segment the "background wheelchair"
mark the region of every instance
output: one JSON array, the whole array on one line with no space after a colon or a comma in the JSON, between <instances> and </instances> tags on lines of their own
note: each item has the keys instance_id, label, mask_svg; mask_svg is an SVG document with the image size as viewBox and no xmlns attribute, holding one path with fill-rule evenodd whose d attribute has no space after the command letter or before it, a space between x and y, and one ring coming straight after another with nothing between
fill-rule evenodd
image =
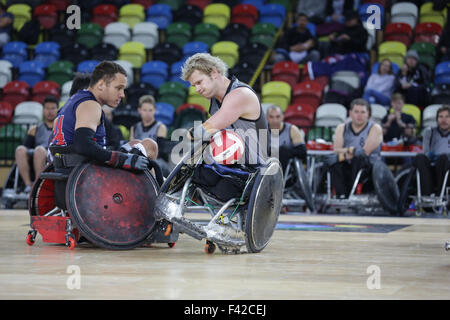
<instances>
[{"instance_id":1,"label":"background wheelchair","mask_svg":"<svg viewBox=\"0 0 450 320\"><path fill-rule=\"evenodd\" d=\"M17 163L14 163L9 172L6 179L2 190L1 201L2 205L7 209L11 209L17 204L22 204L25 208L28 201L29 194L24 192L25 186L24 182L22 178L19 173ZM30 178L34 181L35 175L33 163L33 149L29 149L27 153L29 157Z\"/></svg>"},{"instance_id":2,"label":"background wheelchair","mask_svg":"<svg viewBox=\"0 0 450 320\"><path fill-rule=\"evenodd\" d=\"M216 250L216 244L223 253L256 253L262 251L267 245L275 229L282 204L283 186L283 175L281 167L277 159L271 158L266 165L254 169L238 165L232 168L228 166L212 165L208 169L218 171L224 180L233 181L240 180L243 187L238 196L232 197L221 196L212 187L206 186L202 180L197 178L198 172L208 166L203 163L203 155L209 154L208 143L204 143L196 149L196 144L192 145L191 154L186 154L174 169L161 187L156 206L158 219L168 221L174 229L184 233L198 240L206 239L205 252L211 254ZM185 217L187 213L206 212L210 214L211 218L207 223L195 222Z\"/></svg>"},{"instance_id":3,"label":"background wheelchair","mask_svg":"<svg viewBox=\"0 0 450 320\"><path fill-rule=\"evenodd\" d=\"M399 189L395 181L393 174L382 160L379 160L374 163L370 172L366 172L366 178L362 180L363 174L365 169L360 169L357 174L355 179L352 183L351 190L348 197L344 199L338 199L333 196L331 180L331 174L327 166L323 163L316 163L313 168L313 192L315 201L319 212L324 213L331 209L338 211L349 209L353 211L373 214L380 210L384 212L387 211L391 215L398 215L398 210L397 205L400 195ZM359 190L358 184L362 183L362 190ZM321 183L325 179L325 184Z\"/></svg>"},{"instance_id":4,"label":"background wheelchair","mask_svg":"<svg viewBox=\"0 0 450 320\"><path fill-rule=\"evenodd\" d=\"M164 235L166 228L156 221L154 213L155 200L158 193L159 185L148 169L142 172L132 172L125 170L113 168L91 162L87 162L82 156L68 153L64 147L50 147L55 160L47 166L33 186L29 198L30 230L25 241L30 245L34 244L38 231L44 242L66 244L71 250L84 238L96 246L114 250L124 250L134 248L145 243L167 243L172 248L178 237L178 233L174 232ZM158 179L162 184L162 176Z\"/></svg>"},{"instance_id":5,"label":"background wheelchair","mask_svg":"<svg viewBox=\"0 0 450 320\"><path fill-rule=\"evenodd\" d=\"M307 173L304 168L301 160L296 157L289 160L284 173L284 191L282 204L284 208L297 207L301 207L306 206L312 213L316 212L316 209L311 188L311 182Z\"/></svg>"},{"instance_id":6,"label":"background wheelchair","mask_svg":"<svg viewBox=\"0 0 450 320\"><path fill-rule=\"evenodd\" d=\"M419 170L412 166L400 171L395 178L397 184L398 184L401 191L398 207L398 211L403 215L408 209L412 203L414 203L416 215L421 216L427 209L437 214L447 215L449 202L449 191L450 187L448 187L449 169L445 174L442 186L437 195L433 195L425 197L422 194Z\"/></svg>"}]
</instances>

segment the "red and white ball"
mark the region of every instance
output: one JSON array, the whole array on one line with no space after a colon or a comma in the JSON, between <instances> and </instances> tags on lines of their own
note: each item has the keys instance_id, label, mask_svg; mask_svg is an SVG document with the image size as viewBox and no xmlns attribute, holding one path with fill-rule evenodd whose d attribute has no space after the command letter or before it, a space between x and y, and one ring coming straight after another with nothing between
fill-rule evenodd
<instances>
[{"instance_id":1,"label":"red and white ball","mask_svg":"<svg viewBox=\"0 0 450 320\"><path fill-rule=\"evenodd\" d=\"M244 143L241 137L237 134L231 130L222 130L213 135L211 139L210 148L210 153L216 163L228 165L233 164L239 161L242 157L244 153Z\"/></svg>"}]
</instances>

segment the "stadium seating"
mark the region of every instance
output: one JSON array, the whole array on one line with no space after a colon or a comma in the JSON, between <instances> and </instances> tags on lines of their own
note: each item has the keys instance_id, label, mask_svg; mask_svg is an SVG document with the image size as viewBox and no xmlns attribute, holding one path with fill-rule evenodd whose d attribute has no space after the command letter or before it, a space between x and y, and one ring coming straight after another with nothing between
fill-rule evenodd
<instances>
[{"instance_id":1,"label":"stadium seating","mask_svg":"<svg viewBox=\"0 0 450 320\"><path fill-rule=\"evenodd\" d=\"M168 80L169 72L167 63L163 61L154 60L146 63L142 65L141 70L141 82L147 83L158 89L160 88L162 84Z\"/></svg>"},{"instance_id":2,"label":"stadium seating","mask_svg":"<svg viewBox=\"0 0 450 320\"><path fill-rule=\"evenodd\" d=\"M148 6L147 12L147 16L146 21L155 23L158 27L159 29L164 30L169 26L173 19L172 14L171 7L166 4L156 4L149 7Z\"/></svg>"},{"instance_id":3,"label":"stadium seating","mask_svg":"<svg viewBox=\"0 0 450 320\"><path fill-rule=\"evenodd\" d=\"M6 60L0 60L0 88L2 88L4 87L6 83L10 82L12 79L12 63Z\"/></svg>"},{"instance_id":4,"label":"stadium seating","mask_svg":"<svg viewBox=\"0 0 450 320\"><path fill-rule=\"evenodd\" d=\"M415 42L410 46L409 50L414 50L418 53L419 57L419 62L425 65L432 70L434 69L436 62L436 48L434 44L429 42Z\"/></svg>"},{"instance_id":5,"label":"stadium seating","mask_svg":"<svg viewBox=\"0 0 450 320\"><path fill-rule=\"evenodd\" d=\"M209 111L210 104L210 100L208 99L207 99L196 92L196 88L192 86L190 86L188 90L188 97L186 102L190 104L196 104L200 105L207 111Z\"/></svg>"},{"instance_id":6,"label":"stadium seating","mask_svg":"<svg viewBox=\"0 0 450 320\"><path fill-rule=\"evenodd\" d=\"M214 44L211 48L211 54L220 58L227 64L228 68L232 68L235 66L239 59L239 48L237 44L231 41L219 41Z\"/></svg>"},{"instance_id":7,"label":"stadium seating","mask_svg":"<svg viewBox=\"0 0 450 320\"><path fill-rule=\"evenodd\" d=\"M291 102L291 86L285 82L279 81L269 81L271 82L266 82L263 86L261 91L262 95L262 100L261 98L262 103L269 103L267 102L273 103L277 105L281 108L284 113L288 106Z\"/></svg>"},{"instance_id":8,"label":"stadium seating","mask_svg":"<svg viewBox=\"0 0 450 320\"><path fill-rule=\"evenodd\" d=\"M347 115L347 110L344 105L339 104L331 103L327 103L319 106L316 111L315 126L318 127L335 127L341 123L345 122Z\"/></svg>"},{"instance_id":9,"label":"stadium seating","mask_svg":"<svg viewBox=\"0 0 450 320\"><path fill-rule=\"evenodd\" d=\"M136 42L140 42L144 44L145 49L152 49L158 44L159 40L158 25L150 21L138 23L133 27L133 29L131 41Z\"/></svg>"},{"instance_id":10,"label":"stadium seating","mask_svg":"<svg viewBox=\"0 0 450 320\"><path fill-rule=\"evenodd\" d=\"M61 86L66 82L73 79L74 66L73 62L60 60L53 63L48 67L47 74L47 80L53 81L57 83Z\"/></svg>"},{"instance_id":11,"label":"stadium seating","mask_svg":"<svg viewBox=\"0 0 450 320\"><path fill-rule=\"evenodd\" d=\"M423 115L423 126L424 128L431 127L437 127L436 118L437 111L441 106L442 108L442 104L434 104L428 106L424 108L422 115Z\"/></svg>"},{"instance_id":12,"label":"stadium seating","mask_svg":"<svg viewBox=\"0 0 450 320\"><path fill-rule=\"evenodd\" d=\"M419 14L417 5L413 3L404 1L405 2L397 2L392 4L391 11L391 23L398 23L396 22L406 23L410 25L413 30L417 23L418 18Z\"/></svg>"},{"instance_id":13,"label":"stadium seating","mask_svg":"<svg viewBox=\"0 0 450 320\"><path fill-rule=\"evenodd\" d=\"M248 43L250 35L250 29L246 26L243 24L235 23L231 23L223 30L222 31L220 39L222 41L231 41L236 43L241 48L243 47Z\"/></svg>"},{"instance_id":14,"label":"stadium seating","mask_svg":"<svg viewBox=\"0 0 450 320\"><path fill-rule=\"evenodd\" d=\"M7 123L9 123L12 121L14 110L14 106L13 106L8 102L4 101L0 101L0 127Z\"/></svg>"},{"instance_id":15,"label":"stadium seating","mask_svg":"<svg viewBox=\"0 0 450 320\"><path fill-rule=\"evenodd\" d=\"M176 109L185 102L187 95L187 88L182 84L178 82L173 82L169 81L162 84L159 89L158 94L158 102L165 102L170 104Z\"/></svg>"},{"instance_id":16,"label":"stadium seating","mask_svg":"<svg viewBox=\"0 0 450 320\"><path fill-rule=\"evenodd\" d=\"M2 51L2 60L5 60L10 61L14 68L18 68L22 62L26 61L28 58L27 48L27 44L23 42L19 41L10 41L3 46Z\"/></svg>"},{"instance_id":17,"label":"stadium seating","mask_svg":"<svg viewBox=\"0 0 450 320\"><path fill-rule=\"evenodd\" d=\"M415 36L414 41L417 42L427 42L436 45L439 43L439 40L442 33L442 28L439 24L432 22L424 22L418 24L415 29Z\"/></svg>"},{"instance_id":18,"label":"stadium seating","mask_svg":"<svg viewBox=\"0 0 450 320\"><path fill-rule=\"evenodd\" d=\"M115 22L108 24L105 28L104 33L103 42L112 44L117 48L119 49L124 43L130 41L131 39L131 33L129 27L126 23L120 22Z\"/></svg>"},{"instance_id":19,"label":"stadium seating","mask_svg":"<svg viewBox=\"0 0 450 320\"><path fill-rule=\"evenodd\" d=\"M119 52L117 48L113 45L108 43L104 43L102 42L91 49L91 59L101 61L105 60L112 61L117 59L118 57Z\"/></svg>"},{"instance_id":20,"label":"stadium seating","mask_svg":"<svg viewBox=\"0 0 450 320\"><path fill-rule=\"evenodd\" d=\"M14 114L12 122L15 124L36 124L42 120L43 111L43 107L40 103L32 101L25 101L20 103L15 107Z\"/></svg>"},{"instance_id":21,"label":"stadium seating","mask_svg":"<svg viewBox=\"0 0 450 320\"><path fill-rule=\"evenodd\" d=\"M169 65L181 60L182 56L182 49L177 46L177 45L166 42L162 43L160 43L154 47L152 51L153 53L153 60L158 60L166 62Z\"/></svg>"},{"instance_id":22,"label":"stadium seating","mask_svg":"<svg viewBox=\"0 0 450 320\"><path fill-rule=\"evenodd\" d=\"M34 60L29 60L31 61L26 61L20 64L19 69L18 80L24 81L27 82L30 87L34 86L37 82L44 80L45 76L45 72L44 65L42 62Z\"/></svg>"},{"instance_id":23,"label":"stadium seating","mask_svg":"<svg viewBox=\"0 0 450 320\"><path fill-rule=\"evenodd\" d=\"M132 85L133 85L134 81L134 75L133 66L131 62L124 60L116 60L113 62L115 62L122 66L125 70L127 74L127 88Z\"/></svg>"},{"instance_id":24,"label":"stadium seating","mask_svg":"<svg viewBox=\"0 0 450 320\"><path fill-rule=\"evenodd\" d=\"M145 10L143 6L139 4L133 3L132 4L128 4L124 5L120 8L119 13L118 21L121 22L128 24L128 25L131 30L134 26L134 25L145 20L146 16Z\"/></svg>"},{"instance_id":25,"label":"stadium seating","mask_svg":"<svg viewBox=\"0 0 450 320\"><path fill-rule=\"evenodd\" d=\"M146 61L146 51L143 43L134 41L124 43L119 50L119 60L129 61L132 64L133 68L140 68Z\"/></svg>"},{"instance_id":26,"label":"stadium seating","mask_svg":"<svg viewBox=\"0 0 450 320\"><path fill-rule=\"evenodd\" d=\"M446 61L442 62L437 65L436 66L434 74L435 79L434 81L435 85L447 84L448 86L450 83L450 61Z\"/></svg>"},{"instance_id":27,"label":"stadium seating","mask_svg":"<svg viewBox=\"0 0 450 320\"><path fill-rule=\"evenodd\" d=\"M38 44L35 48L34 53L34 60L42 62L45 68L49 68L47 67L54 62L58 61L60 58L60 46L57 42L49 41L47 42L42 42Z\"/></svg>"},{"instance_id":28,"label":"stadium seating","mask_svg":"<svg viewBox=\"0 0 450 320\"><path fill-rule=\"evenodd\" d=\"M91 21L99 25L103 28L105 28L109 23L117 21L118 17L117 7L113 5L109 4L101 4L93 8L92 14L93 16Z\"/></svg>"},{"instance_id":29,"label":"stadium seating","mask_svg":"<svg viewBox=\"0 0 450 320\"><path fill-rule=\"evenodd\" d=\"M186 59L193 55L197 53L206 53L210 50L207 44L203 42L197 41L192 41L194 42L189 42L184 45L183 48L183 59Z\"/></svg>"},{"instance_id":30,"label":"stadium seating","mask_svg":"<svg viewBox=\"0 0 450 320\"><path fill-rule=\"evenodd\" d=\"M433 22L438 24L442 27L443 27L446 21L447 17L447 10L446 8L440 11L437 11L433 9L433 2L425 2L420 6L419 15L419 21L420 23L427 22Z\"/></svg>"},{"instance_id":31,"label":"stadium seating","mask_svg":"<svg viewBox=\"0 0 450 320\"><path fill-rule=\"evenodd\" d=\"M271 81L283 81L287 83L293 88L299 80L300 72L299 65L291 61L281 61L274 64L272 69L271 76Z\"/></svg>"},{"instance_id":32,"label":"stadium seating","mask_svg":"<svg viewBox=\"0 0 450 320\"><path fill-rule=\"evenodd\" d=\"M260 43L266 46L267 47L271 47L273 43L276 33L277 29L276 28L272 23L267 23L259 22L254 25L254 26L251 31L251 35L250 42L253 43Z\"/></svg>"},{"instance_id":33,"label":"stadium seating","mask_svg":"<svg viewBox=\"0 0 450 320\"><path fill-rule=\"evenodd\" d=\"M371 120L381 125L382 121L382 119L386 116L387 112L387 108L379 104L371 104Z\"/></svg>"},{"instance_id":34,"label":"stadium seating","mask_svg":"<svg viewBox=\"0 0 450 320\"><path fill-rule=\"evenodd\" d=\"M185 22L189 24L193 27L198 24L202 22L203 18L203 10L199 7L195 5L192 5L186 4L182 6L178 9L178 10L174 12L173 19L173 21L181 22Z\"/></svg>"},{"instance_id":35,"label":"stadium seating","mask_svg":"<svg viewBox=\"0 0 450 320\"><path fill-rule=\"evenodd\" d=\"M80 73L92 73L97 65L101 62L97 60L86 60L78 64L76 71Z\"/></svg>"},{"instance_id":36,"label":"stadium seating","mask_svg":"<svg viewBox=\"0 0 450 320\"><path fill-rule=\"evenodd\" d=\"M4 126L0 128L0 149L4 158L2 159L14 159L15 155L15 151L18 145L22 144L26 136L27 130L20 124L15 124L11 123Z\"/></svg>"},{"instance_id":37,"label":"stadium seating","mask_svg":"<svg viewBox=\"0 0 450 320\"><path fill-rule=\"evenodd\" d=\"M289 105L284 114L284 121L295 125L304 130L307 135L310 127L314 126L314 117L316 108L313 107L307 104L296 103Z\"/></svg>"},{"instance_id":38,"label":"stadium seating","mask_svg":"<svg viewBox=\"0 0 450 320\"><path fill-rule=\"evenodd\" d=\"M42 104L45 98L49 95L51 95L58 99L60 98L60 86L58 83L51 81L45 80L37 83L32 87L32 91L31 93L32 95L31 100Z\"/></svg>"},{"instance_id":39,"label":"stadium seating","mask_svg":"<svg viewBox=\"0 0 450 320\"><path fill-rule=\"evenodd\" d=\"M90 49L95 46L102 42L103 38L103 29L99 24L95 23L83 23L80 27L76 34L76 41Z\"/></svg>"},{"instance_id":40,"label":"stadium seating","mask_svg":"<svg viewBox=\"0 0 450 320\"><path fill-rule=\"evenodd\" d=\"M180 48L183 48L184 45L189 42L192 36L192 32L191 27L188 23L184 22L173 22L167 27L166 34L166 42L172 43L176 45Z\"/></svg>"},{"instance_id":41,"label":"stadium seating","mask_svg":"<svg viewBox=\"0 0 450 320\"><path fill-rule=\"evenodd\" d=\"M43 29L47 30L52 28L57 24L58 20L58 18L57 7L51 4L47 4L43 3L45 4L40 5L35 8L33 13L34 17L38 20Z\"/></svg>"},{"instance_id":42,"label":"stadium seating","mask_svg":"<svg viewBox=\"0 0 450 320\"><path fill-rule=\"evenodd\" d=\"M401 67L403 65L404 61L404 57L406 54L407 49L405 45L401 42L397 41L388 41L381 43L379 47L378 48L378 61L380 62L384 59L388 59L392 62L396 63L397 65Z\"/></svg>"},{"instance_id":43,"label":"stadium seating","mask_svg":"<svg viewBox=\"0 0 450 320\"><path fill-rule=\"evenodd\" d=\"M216 25L219 29L223 29L227 26L230 21L230 17L231 13L229 6L225 4L221 3L211 3L204 8L203 15L203 23L207 23Z\"/></svg>"},{"instance_id":44,"label":"stadium seating","mask_svg":"<svg viewBox=\"0 0 450 320\"><path fill-rule=\"evenodd\" d=\"M194 30L193 41L198 41L206 43L209 47L210 47L219 40L220 35L220 31L218 27L216 25L208 23L202 23L195 25Z\"/></svg>"},{"instance_id":45,"label":"stadium seating","mask_svg":"<svg viewBox=\"0 0 450 320\"><path fill-rule=\"evenodd\" d=\"M14 14L13 29L17 31L18 31L22 28L24 24L32 19L32 11L31 6L25 3L16 3L18 4L14 4L10 5L7 9L7 12Z\"/></svg>"},{"instance_id":46,"label":"stadium seating","mask_svg":"<svg viewBox=\"0 0 450 320\"><path fill-rule=\"evenodd\" d=\"M254 6L250 4L248 4L242 3L237 5L232 8L231 17L231 23L235 23L244 25L249 29L251 29L256 22L257 24L258 18L258 9Z\"/></svg>"},{"instance_id":47,"label":"stadium seating","mask_svg":"<svg viewBox=\"0 0 450 320\"><path fill-rule=\"evenodd\" d=\"M173 106L168 103L164 102L156 102L156 107L155 118L157 121L161 121L163 123L168 127L170 127L174 120L175 112L175 110Z\"/></svg>"},{"instance_id":48,"label":"stadium seating","mask_svg":"<svg viewBox=\"0 0 450 320\"><path fill-rule=\"evenodd\" d=\"M316 109L321 103L323 96L323 89L321 85L315 81L311 80L308 80L300 82L293 87L293 93L292 104L309 104L312 108Z\"/></svg>"},{"instance_id":49,"label":"stadium seating","mask_svg":"<svg viewBox=\"0 0 450 320\"><path fill-rule=\"evenodd\" d=\"M409 47L411 43L412 39L412 29L410 25L406 23L397 22L395 23L391 23L387 25L384 34L384 41L398 41L403 43L407 47Z\"/></svg>"},{"instance_id":50,"label":"stadium seating","mask_svg":"<svg viewBox=\"0 0 450 320\"><path fill-rule=\"evenodd\" d=\"M204 109L201 105L191 104L186 103L178 107L176 111L175 122L174 120L173 127L176 128L181 128L188 129L194 126L194 122L197 121L204 122L207 117L206 111Z\"/></svg>"},{"instance_id":51,"label":"stadium seating","mask_svg":"<svg viewBox=\"0 0 450 320\"><path fill-rule=\"evenodd\" d=\"M262 23L270 23L276 27L277 29L281 27L283 25L285 18L286 14L286 10L284 6L280 4L272 3L268 3L270 4L263 5L259 10L259 22Z\"/></svg>"}]
</instances>

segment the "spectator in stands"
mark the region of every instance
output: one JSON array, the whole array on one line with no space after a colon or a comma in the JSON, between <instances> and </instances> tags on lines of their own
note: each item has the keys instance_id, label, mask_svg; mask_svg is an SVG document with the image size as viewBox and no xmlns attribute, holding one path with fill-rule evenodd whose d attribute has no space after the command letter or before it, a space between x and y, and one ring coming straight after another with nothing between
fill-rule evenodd
<instances>
[{"instance_id":1,"label":"spectator in stands","mask_svg":"<svg viewBox=\"0 0 450 320\"><path fill-rule=\"evenodd\" d=\"M450 105L446 104L439 108L436 115L437 127L429 127L424 130L423 135L423 153L419 154L414 158L413 163L419 171L421 183L421 191L423 196L428 196L436 191L440 193L446 171L450 169L450 163L449 159L450 155Z\"/></svg>"},{"instance_id":2,"label":"spectator in stands","mask_svg":"<svg viewBox=\"0 0 450 320\"><path fill-rule=\"evenodd\" d=\"M414 118L411 115L403 113L402 110L405 102L403 97L400 93L396 93L392 95L391 105L392 111L388 113L382 120L383 131L384 141L388 142L395 139L400 139L404 135L410 134L410 130L405 133L405 129L415 126L416 122Z\"/></svg>"},{"instance_id":3,"label":"spectator in stands","mask_svg":"<svg viewBox=\"0 0 450 320\"><path fill-rule=\"evenodd\" d=\"M7 12L7 8L5 4L0 4L0 47L1 47L8 42L9 42L10 38L10 34L12 30L13 26L14 17L12 13Z\"/></svg>"},{"instance_id":4,"label":"spectator in stands","mask_svg":"<svg viewBox=\"0 0 450 320\"><path fill-rule=\"evenodd\" d=\"M381 127L377 124L369 120L371 113L370 104L363 99L358 98L352 101L349 114L352 121L339 124L336 128L333 144L334 153L326 157L326 163L330 169L332 186L335 188L337 198L341 199L345 198L349 195L352 185L356 178L358 171L364 168L363 176L367 177L374 162L381 159L381 145L383 140Z\"/></svg>"},{"instance_id":5,"label":"spectator in stands","mask_svg":"<svg viewBox=\"0 0 450 320\"><path fill-rule=\"evenodd\" d=\"M298 1L297 9L297 13L304 13L308 16L310 21L315 24L322 24L324 21L326 12L327 4L327 0L301 0L303 1Z\"/></svg>"},{"instance_id":6,"label":"spectator in stands","mask_svg":"<svg viewBox=\"0 0 450 320\"><path fill-rule=\"evenodd\" d=\"M436 49L436 61L438 62L449 61L450 59L450 23L447 22L445 26Z\"/></svg>"},{"instance_id":7,"label":"spectator in stands","mask_svg":"<svg viewBox=\"0 0 450 320\"><path fill-rule=\"evenodd\" d=\"M368 80L364 91L363 98L372 104L380 104L385 106L389 106L395 79L395 75L393 73L391 60L385 59L379 63L378 72L371 75Z\"/></svg>"},{"instance_id":8,"label":"spectator in stands","mask_svg":"<svg viewBox=\"0 0 450 320\"><path fill-rule=\"evenodd\" d=\"M279 158L284 172L290 159L297 157L305 162L307 153L304 139L301 130L296 126L292 124L284 122L283 112L279 106L275 105L270 105L266 112L266 116L268 123L270 135L270 144L269 151L278 147L278 152Z\"/></svg>"},{"instance_id":9,"label":"spectator in stands","mask_svg":"<svg viewBox=\"0 0 450 320\"><path fill-rule=\"evenodd\" d=\"M342 31L336 33L332 33L329 37L328 48L329 53L337 53L341 54L366 52L366 43L368 38L368 34L366 30L362 24L356 11L349 11L345 13L345 25Z\"/></svg>"},{"instance_id":10,"label":"spectator in stands","mask_svg":"<svg viewBox=\"0 0 450 320\"><path fill-rule=\"evenodd\" d=\"M43 102L43 122L33 126L29 129L24 144L17 147L15 155L16 162L18 167L19 173L22 178L25 185L24 193L30 193L33 182L31 176L29 161L32 159L33 167L36 179L38 177L44 168L46 163L48 143L53 129L53 122L57 115L58 107L59 103L58 99L53 96L47 96Z\"/></svg>"},{"instance_id":11,"label":"spectator in stands","mask_svg":"<svg viewBox=\"0 0 450 320\"><path fill-rule=\"evenodd\" d=\"M90 79L90 74L86 73L75 73L75 75L71 88L69 95L70 96L71 96L80 90L86 89L89 87Z\"/></svg>"},{"instance_id":12,"label":"spectator in stands","mask_svg":"<svg viewBox=\"0 0 450 320\"><path fill-rule=\"evenodd\" d=\"M354 10L354 1L352 0L328 0L327 2L326 13L326 17L325 22L329 22L344 23L346 20L345 16L345 12Z\"/></svg>"},{"instance_id":13,"label":"spectator in stands","mask_svg":"<svg viewBox=\"0 0 450 320\"><path fill-rule=\"evenodd\" d=\"M405 102L419 106L426 107L429 103L429 95L428 88L430 81L430 75L426 67L419 63L419 58L418 53L414 50L409 50L405 56L405 62L398 74L395 81L394 90L402 93L405 98Z\"/></svg>"},{"instance_id":14,"label":"spectator in stands","mask_svg":"<svg viewBox=\"0 0 450 320\"><path fill-rule=\"evenodd\" d=\"M287 31L281 39L278 48L276 49L275 62L290 60L296 63L305 63L309 61L320 61L320 54L315 48L316 41L307 27L308 21L308 15L301 13L297 15L296 21L296 25Z\"/></svg>"}]
</instances>

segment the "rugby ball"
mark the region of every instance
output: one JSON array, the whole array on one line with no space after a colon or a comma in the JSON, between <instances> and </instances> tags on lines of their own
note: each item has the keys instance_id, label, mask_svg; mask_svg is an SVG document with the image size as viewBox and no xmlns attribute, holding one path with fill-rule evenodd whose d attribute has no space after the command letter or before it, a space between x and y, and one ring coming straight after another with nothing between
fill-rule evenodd
<instances>
[{"instance_id":1,"label":"rugby ball","mask_svg":"<svg viewBox=\"0 0 450 320\"><path fill-rule=\"evenodd\" d=\"M210 142L210 153L216 163L228 165L233 164L239 161L242 157L244 153L244 143L241 137L232 130L223 130L214 134Z\"/></svg>"}]
</instances>

